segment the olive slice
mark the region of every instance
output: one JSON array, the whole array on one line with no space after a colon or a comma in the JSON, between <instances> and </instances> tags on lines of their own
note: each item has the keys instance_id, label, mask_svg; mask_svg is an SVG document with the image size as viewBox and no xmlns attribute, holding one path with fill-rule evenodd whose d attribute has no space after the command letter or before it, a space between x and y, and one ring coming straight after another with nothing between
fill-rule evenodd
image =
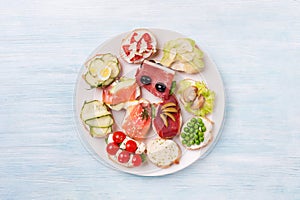
<instances>
[{"instance_id":1,"label":"olive slice","mask_svg":"<svg viewBox=\"0 0 300 200\"><path fill-rule=\"evenodd\" d=\"M163 83L159 82L157 83L156 83L155 87L158 92L162 92L163 93L166 89L166 85Z\"/></svg>"},{"instance_id":2,"label":"olive slice","mask_svg":"<svg viewBox=\"0 0 300 200\"><path fill-rule=\"evenodd\" d=\"M151 84L151 80L152 81L150 77L148 76L141 76L140 80L142 84L147 85Z\"/></svg>"}]
</instances>

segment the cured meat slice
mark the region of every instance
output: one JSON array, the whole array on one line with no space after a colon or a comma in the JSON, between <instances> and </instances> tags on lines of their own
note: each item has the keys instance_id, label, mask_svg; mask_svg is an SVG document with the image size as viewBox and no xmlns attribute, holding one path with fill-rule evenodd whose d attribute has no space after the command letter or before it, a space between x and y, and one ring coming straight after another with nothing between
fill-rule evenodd
<instances>
[{"instance_id":1,"label":"cured meat slice","mask_svg":"<svg viewBox=\"0 0 300 200\"><path fill-rule=\"evenodd\" d=\"M126 102L135 100L136 99L140 96L140 88L134 79L123 77L119 79L121 80L116 81L108 87L104 89L103 90L102 94L103 102L108 105L111 109L115 110L119 110L122 109Z\"/></svg>"},{"instance_id":2,"label":"cured meat slice","mask_svg":"<svg viewBox=\"0 0 300 200\"><path fill-rule=\"evenodd\" d=\"M179 134L182 122L181 111L179 104L175 96L173 94L170 98L164 101L157 106L156 111L155 117L153 119L153 123L152 125L154 130L161 138L168 139L172 138Z\"/></svg>"},{"instance_id":3,"label":"cured meat slice","mask_svg":"<svg viewBox=\"0 0 300 200\"><path fill-rule=\"evenodd\" d=\"M169 97L171 88L175 73L174 71L162 66L159 64L145 60L138 69L135 76L136 76L136 80L138 84L146 89L151 93L154 95L163 99L165 99Z\"/></svg>"},{"instance_id":4,"label":"cured meat slice","mask_svg":"<svg viewBox=\"0 0 300 200\"><path fill-rule=\"evenodd\" d=\"M151 124L151 106L150 102L144 99L140 99L139 101L128 102L125 117L122 124L122 127L127 135L132 138L137 139L137 140L144 139L150 128Z\"/></svg>"}]
</instances>

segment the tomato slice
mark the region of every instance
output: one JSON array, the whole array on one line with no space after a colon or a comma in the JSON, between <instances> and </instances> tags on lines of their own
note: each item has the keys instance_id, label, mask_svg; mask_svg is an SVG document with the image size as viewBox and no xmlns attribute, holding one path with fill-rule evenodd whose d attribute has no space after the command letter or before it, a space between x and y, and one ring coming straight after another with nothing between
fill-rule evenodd
<instances>
[{"instance_id":1,"label":"tomato slice","mask_svg":"<svg viewBox=\"0 0 300 200\"><path fill-rule=\"evenodd\" d=\"M140 155L139 154L135 154L134 156L133 154L132 162L133 166L135 166L136 167L141 165L142 163L142 159Z\"/></svg>"},{"instance_id":2,"label":"tomato slice","mask_svg":"<svg viewBox=\"0 0 300 200\"><path fill-rule=\"evenodd\" d=\"M152 41L151 36L147 33L145 33L142 37L143 39L144 37L144 39L147 43L151 43L151 39Z\"/></svg>"},{"instance_id":3,"label":"tomato slice","mask_svg":"<svg viewBox=\"0 0 300 200\"><path fill-rule=\"evenodd\" d=\"M136 61L142 59L144 57L141 55L136 55L132 58L131 59L130 61Z\"/></svg>"},{"instance_id":4,"label":"tomato slice","mask_svg":"<svg viewBox=\"0 0 300 200\"><path fill-rule=\"evenodd\" d=\"M123 45L122 47L126 55L129 56L130 52L129 47L131 46L129 45Z\"/></svg>"},{"instance_id":5,"label":"tomato slice","mask_svg":"<svg viewBox=\"0 0 300 200\"><path fill-rule=\"evenodd\" d=\"M138 33L134 32L130 40L130 44L134 43L135 41L136 43L135 37L136 35L137 37Z\"/></svg>"}]
</instances>

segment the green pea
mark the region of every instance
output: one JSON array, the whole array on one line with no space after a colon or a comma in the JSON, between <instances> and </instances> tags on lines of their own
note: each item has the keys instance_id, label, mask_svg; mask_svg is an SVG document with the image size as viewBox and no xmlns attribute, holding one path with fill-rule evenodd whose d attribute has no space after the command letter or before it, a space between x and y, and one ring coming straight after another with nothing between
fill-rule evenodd
<instances>
[{"instance_id":1,"label":"green pea","mask_svg":"<svg viewBox=\"0 0 300 200\"><path fill-rule=\"evenodd\" d=\"M204 133L202 132L200 132L198 133L199 137L204 137Z\"/></svg>"},{"instance_id":2,"label":"green pea","mask_svg":"<svg viewBox=\"0 0 300 200\"><path fill-rule=\"evenodd\" d=\"M192 118L191 121L192 123L196 123L197 122L196 118Z\"/></svg>"},{"instance_id":3,"label":"green pea","mask_svg":"<svg viewBox=\"0 0 300 200\"><path fill-rule=\"evenodd\" d=\"M186 134L185 133L181 133L181 137L184 138L186 137Z\"/></svg>"},{"instance_id":4,"label":"green pea","mask_svg":"<svg viewBox=\"0 0 300 200\"><path fill-rule=\"evenodd\" d=\"M184 140L183 139L182 144L187 144L187 142L188 141Z\"/></svg>"},{"instance_id":5,"label":"green pea","mask_svg":"<svg viewBox=\"0 0 300 200\"><path fill-rule=\"evenodd\" d=\"M191 127L189 131L189 133L194 133L195 131L195 129Z\"/></svg>"},{"instance_id":6,"label":"green pea","mask_svg":"<svg viewBox=\"0 0 300 200\"><path fill-rule=\"evenodd\" d=\"M190 139L191 138L187 135L185 138L185 140L189 141Z\"/></svg>"},{"instance_id":7,"label":"green pea","mask_svg":"<svg viewBox=\"0 0 300 200\"><path fill-rule=\"evenodd\" d=\"M195 124L194 127L194 129L198 130L199 129L199 125L197 124Z\"/></svg>"},{"instance_id":8,"label":"green pea","mask_svg":"<svg viewBox=\"0 0 300 200\"><path fill-rule=\"evenodd\" d=\"M185 144L189 147L192 145L189 143Z\"/></svg>"},{"instance_id":9,"label":"green pea","mask_svg":"<svg viewBox=\"0 0 300 200\"><path fill-rule=\"evenodd\" d=\"M184 130L185 132L189 132L189 128L187 127L185 127Z\"/></svg>"},{"instance_id":10,"label":"green pea","mask_svg":"<svg viewBox=\"0 0 300 200\"><path fill-rule=\"evenodd\" d=\"M190 140L189 143L191 145L195 144L194 143L194 140Z\"/></svg>"},{"instance_id":11,"label":"green pea","mask_svg":"<svg viewBox=\"0 0 300 200\"><path fill-rule=\"evenodd\" d=\"M194 134L194 139L198 139L199 138L198 134Z\"/></svg>"},{"instance_id":12,"label":"green pea","mask_svg":"<svg viewBox=\"0 0 300 200\"><path fill-rule=\"evenodd\" d=\"M195 125L193 123L189 122L187 124L188 127L193 127Z\"/></svg>"},{"instance_id":13,"label":"green pea","mask_svg":"<svg viewBox=\"0 0 300 200\"><path fill-rule=\"evenodd\" d=\"M200 137L200 142L203 142L204 141L204 137Z\"/></svg>"},{"instance_id":14,"label":"green pea","mask_svg":"<svg viewBox=\"0 0 300 200\"><path fill-rule=\"evenodd\" d=\"M201 127L202 132L205 132L206 131L206 127L204 126Z\"/></svg>"},{"instance_id":15,"label":"green pea","mask_svg":"<svg viewBox=\"0 0 300 200\"><path fill-rule=\"evenodd\" d=\"M200 123L203 121L201 120L203 119L199 118L196 120Z\"/></svg>"},{"instance_id":16,"label":"green pea","mask_svg":"<svg viewBox=\"0 0 300 200\"><path fill-rule=\"evenodd\" d=\"M200 141L199 140L195 140L195 144L200 145Z\"/></svg>"},{"instance_id":17,"label":"green pea","mask_svg":"<svg viewBox=\"0 0 300 200\"><path fill-rule=\"evenodd\" d=\"M192 139L194 138L194 134L193 133L189 133L189 138Z\"/></svg>"}]
</instances>

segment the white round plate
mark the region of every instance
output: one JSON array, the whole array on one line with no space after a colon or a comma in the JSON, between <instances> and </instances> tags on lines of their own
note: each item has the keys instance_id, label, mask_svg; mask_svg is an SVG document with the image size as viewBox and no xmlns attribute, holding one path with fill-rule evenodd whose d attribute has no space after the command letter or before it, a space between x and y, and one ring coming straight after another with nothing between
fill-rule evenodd
<instances>
[{"instance_id":1,"label":"white round plate","mask_svg":"<svg viewBox=\"0 0 300 200\"><path fill-rule=\"evenodd\" d=\"M178 136L173 139L179 144L182 151L182 156L179 164L175 164L170 167L165 169L159 168L148 161L139 167L131 168L124 167L113 162L107 157L106 146L104 138L93 138L85 128L80 119L80 112L84 101L87 101L97 99L101 100L101 89L90 89L89 85L83 80L82 76L84 69L83 65L78 77L75 92L74 101L75 117L75 121L78 131L79 136L84 145L91 154L104 165L108 166L114 169L132 174L144 176L159 176L173 173L183 169L195 162L203 158L212 150L219 138L223 124L225 111L225 96L224 89L221 77L214 62L209 58L204 49L200 47L204 52L204 57L205 69L200 73L195 75L191 75L184 73L180 73L176 72L175 80L181 80L184 78L191 78L195 80L201 80L205 82L210 90L215 91L215 105L213 113L207 116L210 119L214 122L214 127L212 132L213 136L213 140L209 145L202 149L194 151L186 150L180 143ZM134 77L135 72L139 65L140 64L129 64L121 58L119 52L122 40L129 32L123 33L108 40L99 46L87 59L87 60L97 54L111 53L119 58L119 60L122 67L122 72L121 76ZM161 50L165 42L178 38L187 37L179 33L168 30L158 29L148 29L154 34L157 40L157 53L149 58L159 61L162 55L162 51ZM126 111L113 111L113 115L118 128L120 126ZM183 123L192 116L182 108ZM148 137L156 138L155 133L151 130ZM151 97L142 96L151 101ZM143 94L147 93L142 89Z\"/></svg>"}]
</instances>

